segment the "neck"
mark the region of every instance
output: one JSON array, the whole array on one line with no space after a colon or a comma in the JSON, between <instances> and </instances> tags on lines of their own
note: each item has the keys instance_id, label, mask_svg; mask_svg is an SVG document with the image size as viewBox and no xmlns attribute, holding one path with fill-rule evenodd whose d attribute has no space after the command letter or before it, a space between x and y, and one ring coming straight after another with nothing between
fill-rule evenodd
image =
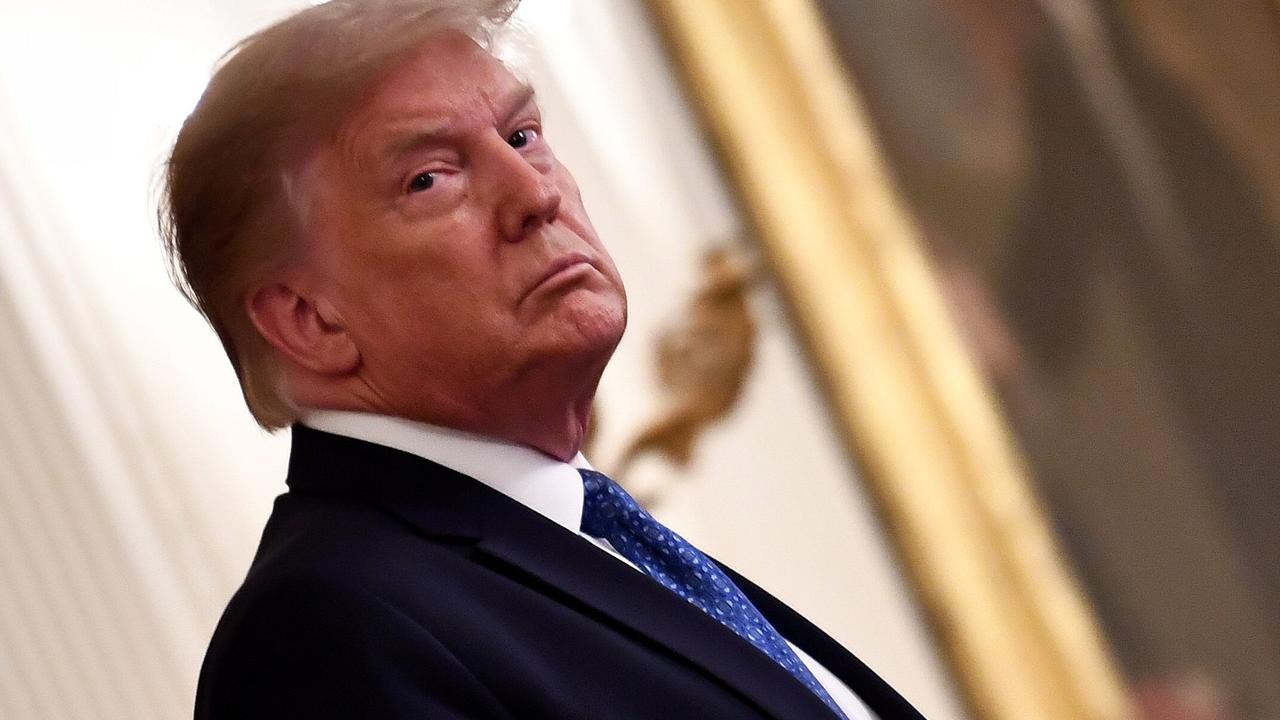
<instances>
[{"instance_id":1,"label":"neck","mask_svg":"<svg viewBox=\"0 0 1280 720\"><path fill-rule=\"evenodd\" d=\"M495 409L489 411L477 426L469 429L535 448L547 455L567 461L577 453L585 440L594 397L603 365L599 367L579 368L579 372L562 374L558 377L532 376L500 393L488 406Z\"/></svg>"},{"instance_id":2,"label":"neck","mask_svg":"<svg viewBox=\"0 0 1280 720\"><path fill-rule=\"evenodd\" d=\"M400 417L465 431L530 447L557 459L568 461L580 450L586 436L594 396L603 366L577 367L577 372L564 371L551 378L547 373L532 373L492 391L485 397L460 398L445 394L415 398L413 403L398 402L407 393L381 393L370 383L359 383L355 386L319 388L312 386L301 393L296 385L292 396L300 407L316 409L348 410Z\"/></svg>"},{"instance_id":3,"label":"neck","mask_svg":"<svg viewBox=\"0 0 1280 720\"><path fill-rule=\"evenodd\" d=\"M566 462L579 452L586 437L593 392L578 402L539 414L543 418L534 422L527 409L519 424L510 428L503 438L537 449L545 454Z\"/></svg>"}]
</instances>

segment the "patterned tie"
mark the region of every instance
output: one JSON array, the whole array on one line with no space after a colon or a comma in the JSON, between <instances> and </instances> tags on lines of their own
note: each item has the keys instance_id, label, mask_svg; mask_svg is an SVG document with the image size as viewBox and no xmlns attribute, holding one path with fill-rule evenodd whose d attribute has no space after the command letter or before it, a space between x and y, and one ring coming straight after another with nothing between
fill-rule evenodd
<instances>
[{"instance_id":1,"label":"patterned tie","mask_svg":"<svg viewBox=\"0 0 1280 720\"><path fill-rule=\"evenodd\" d=\"M788 671L826 703L839 718L847 718L835 702L778 632L719 567L686 540L657 521L617 484L599 472L581 469L585 490L582 531L591 536L606 540L621 554L662 585L699 608L749 642Z\"/></svg>"}]
</instances>

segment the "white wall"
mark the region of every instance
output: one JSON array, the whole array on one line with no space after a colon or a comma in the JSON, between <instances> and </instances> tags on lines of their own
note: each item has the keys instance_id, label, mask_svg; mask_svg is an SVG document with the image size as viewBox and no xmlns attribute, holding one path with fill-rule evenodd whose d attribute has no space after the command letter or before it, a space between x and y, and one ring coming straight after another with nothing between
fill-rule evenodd
<instances>
[{"instance_id":1,"label":"white wall","mask_svg":"<svg viewBox=\"0 0 1280 720\"><path fill-rule=\"evenodd\" d=\"M260 433L243 408L230 369L212 333L167 283L154 231L152 186L166 146L199 94L213 62L229 44L292 6L279 2L49 0L38 4L0 0L0 588L0 718L174 717L188 714L200 658L218 612L243 574L274 495L281 491L288 437ZM779 303L766 291L759 299L761 342L755 371L738 412L708 435L692 468L675 485L659 513L692 540L776 592L840 639L938 720L962 717L949 684L848 462L842 454ZM650 348L660 325L675 318L696 283L698 259L708 244L739 235L739 222L635 0L527 0L521 15L533 31L525 55L544 104L550 141L577 176L596 224L618 261L631 296L631 328L602 384L599 403L604 420L600 448L606 459L657 407ZM669 474L672 469L655 460L634 469L641 480Z\"/></svg>"}]
</instances>

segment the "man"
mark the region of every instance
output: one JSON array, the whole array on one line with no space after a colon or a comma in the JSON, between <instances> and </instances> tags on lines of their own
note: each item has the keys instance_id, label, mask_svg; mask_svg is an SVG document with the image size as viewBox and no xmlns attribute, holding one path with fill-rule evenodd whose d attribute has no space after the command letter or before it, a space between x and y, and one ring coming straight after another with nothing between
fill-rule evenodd
<instances>
[{"instance_id":1,"label":"man","mask_svg":"<svg viewBox=\"0 0 1280 720\"><path fill-rule=\"evenodd\" d=\"M782 604L661 526L579 455L596 384L625 327L626 301L618 272L590 224L574 181L546 144L533 91L490 54L491 32L511 13L513 2L351 1L312 7L250 38L222 65L179 137L169 165L165 234L184 288L220 334L256 418L266 427L294 426L287 494L279 497L249 574L224 613L204 661L196 703L197 718L872 718L919 718L909 704L834 641Z\"/></svg>"}]
</instances>

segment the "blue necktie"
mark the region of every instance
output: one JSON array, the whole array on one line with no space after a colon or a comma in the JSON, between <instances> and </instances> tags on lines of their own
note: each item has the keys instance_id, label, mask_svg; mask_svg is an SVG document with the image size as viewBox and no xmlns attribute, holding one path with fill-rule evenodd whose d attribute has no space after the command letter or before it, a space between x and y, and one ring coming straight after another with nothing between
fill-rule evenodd
<instances>
[{"instance_id":1,"label":"blue necktie","mask_svg":"<svg viewBox=\"0 0 1280 720\"><path fill-rule=\"evenodd\" d=\"M662 585L699 608L749 642L789 672L825 702L839 718L846 717L826 691L778 632L723 571L694 546L656 520L616 483L602 473L581 469L585 489L582 528L587 535L606 540L621 554Z\"/></svg>"}]
</instances>

